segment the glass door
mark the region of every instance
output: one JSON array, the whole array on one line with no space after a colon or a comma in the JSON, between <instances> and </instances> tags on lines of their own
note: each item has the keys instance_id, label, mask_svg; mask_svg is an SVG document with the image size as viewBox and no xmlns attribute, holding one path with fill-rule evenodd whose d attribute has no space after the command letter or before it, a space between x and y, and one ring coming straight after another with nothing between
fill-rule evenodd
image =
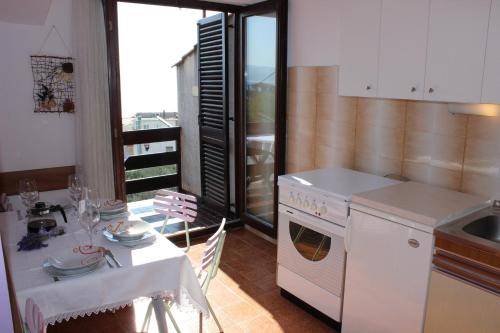
<instances>
[{"instance_id":1,"label":"glass door","mask_svg":"<svg viewBox=\"0 0 500 333\"><path fill-rule=\"evenodd\" d=\"M286 77L281 70L282 66L287 64L282 50L287 46L279 41L284 32L280 24L281 2L268 1L254 6L241 16L241 103L242 115L241 122L242 138L242 163L241 172L243 180L241 183L243 195L243 221L272 236L276 236L276 210L277 192L276 181L283 168L284 162L281 146L284 146L284 135L280 135L280 129L284 124L284 117L279 116L284 113L284 104L279 103L286 86Z\"/></svg>"}]
</instances>

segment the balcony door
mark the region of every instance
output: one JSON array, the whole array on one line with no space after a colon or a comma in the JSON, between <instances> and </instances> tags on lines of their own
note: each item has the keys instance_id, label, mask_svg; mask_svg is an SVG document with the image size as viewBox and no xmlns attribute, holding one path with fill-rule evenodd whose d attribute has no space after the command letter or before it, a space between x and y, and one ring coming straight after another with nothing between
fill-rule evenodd
<instances>
[{"instance_id":1,"label":"balcony door","mask_svg":"<svg viewBox=\"0 0 500 333\"><path fill-rule=\"evenodd\" d=\"M276 237L277 213L277 176L284 172L284 147L286 72L286 1L266 1L246 8L241 14L240 20L241 32L241 117L240 121L241 147L242 156L240 168L242 193L242 217L243 221L271 236Z\"/></svg>"}]
</instances>

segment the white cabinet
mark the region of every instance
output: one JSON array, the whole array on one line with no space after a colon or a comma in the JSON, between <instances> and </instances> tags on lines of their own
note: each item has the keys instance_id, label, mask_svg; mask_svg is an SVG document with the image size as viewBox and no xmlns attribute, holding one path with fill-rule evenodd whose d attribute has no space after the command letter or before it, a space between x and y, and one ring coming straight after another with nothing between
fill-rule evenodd
<instances>
[{"instance_id":1,"label":"white cabinet","mask_svg":"<svg viewBox=\"0 0 500 333\"><path fill-rule=\"evenodd\" d=\"M376 97L377 93L378 69L378 55L379 43L381 0L342 0L340 12L341 22L341 55L340 77L341 83L339 89L340 95L351 96Z\"/></svg>"},{"instance_id":2,"label":"white cabinet","mask_svg":"<svg viewBox=\"0 0 500 333\"><path fill-rule=\"evenodd\" d=\"M486 55L482 97L481 102L484 103L493 103L500 104L500 0L493 0L491 9Z\"/></svg>"},{"instance_id":3,"label":"white cabinet","mask_svg":"<svg viewBox=\"0 0 500 333\"><path fill-rule=\"evenodd\" d=\"M426 58L427 34L427 26L429 15L429 0L383 0L380 35L379 72L378 97L387 98L410 99L423 99Z\"/></svg>"},{"instance_id":4,"label":"white cabinet","mask_svg":"<svg viewBox=\"0 0 500 333\"><path fill-rule=\"evenodd\" d=\"M424 333L440 333L444 332L463 333L479 332L484 333L498 333L500 329L500 296L470 284L459 279L436 271L432 271L427 308L427 312Z\"/></svg>"},{"instance_id":5,"label":"white cabinet","mask_svg":"<svg viewBox=\"0 0 500 333\"><path fill-rule=\"evenodd\" d=\"M346 238L347 253L345 287L342 324L342 333L349 333L369 332L374 333L421 333L423 327L427 290L431 264L433 238L431 234L402 225L388 220L351 209L351 217L347 227Z\"/></svg>"},{"instance_id":6,"label":"white cabinet","mask_svg":"<svg viewBox=\"0 0 500 333\"><path fill-rule=\"evenodd\" d=\"M427 61L424 99L428 100L478 103L481 99L482 81L483 75L487 34L491 0L431 0L429 24L429 34L427 49Z\"/></svg>"}]
</instances>

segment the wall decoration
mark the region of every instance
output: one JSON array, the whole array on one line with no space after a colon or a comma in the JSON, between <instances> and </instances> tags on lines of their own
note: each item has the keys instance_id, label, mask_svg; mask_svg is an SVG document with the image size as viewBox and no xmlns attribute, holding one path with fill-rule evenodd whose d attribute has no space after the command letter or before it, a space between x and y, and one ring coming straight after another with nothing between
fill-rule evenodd
<instances>
[{"instance_id":1,"label":"wall decoration","mask_svg":"<svg viewBox=\"0 0 500 333\"><path fill-rule=\"evenodd\" d=\"M31 64L34 82L33 95L35 105L34 112L42 112L73 113L75 109L74 104L73 60L73 58L69 57L35 55L31 57Z\"/></svg>"}]
</instances>

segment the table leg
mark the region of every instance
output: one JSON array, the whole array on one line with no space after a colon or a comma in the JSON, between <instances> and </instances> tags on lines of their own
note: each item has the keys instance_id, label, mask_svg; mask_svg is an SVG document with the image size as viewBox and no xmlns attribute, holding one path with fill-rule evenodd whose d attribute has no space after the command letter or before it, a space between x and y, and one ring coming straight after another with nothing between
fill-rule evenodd
<instances>
[{"instance_id":1,"label":"table leg","mask_svg":"<svg viewBox=\"0 0 500 333\"><path fill-rule=\"evenodd\" d=\"M159 332L162 333L168 333L168 329L166 320L165 315L165 311L164 302L162 298L158 297L152 299L152 301L156 318L157 323Z\"/></svg>"}]
</instances>

